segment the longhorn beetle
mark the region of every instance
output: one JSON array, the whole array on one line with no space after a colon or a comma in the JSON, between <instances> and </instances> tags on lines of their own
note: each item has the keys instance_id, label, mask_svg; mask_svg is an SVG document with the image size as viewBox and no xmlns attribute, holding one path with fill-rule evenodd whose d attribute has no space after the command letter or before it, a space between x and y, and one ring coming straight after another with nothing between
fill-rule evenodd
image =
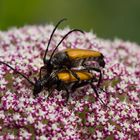
<instances>
[{"instance_id":1,"label":"longhorn beetle","mask_svg":"<svg viewBox=\"0 0 140 140\"><path fill-rule=\"evenodd\" d=\"M104 104L105 104L99 97L99 95L97 91L96 86L93 85L93 82L97 82L98 80L94 74L89 72L85 69L83 70L73 70L77 75L80 79L80 81L78 81L70 72L66 70L60 72L54 73L50 73L52 74L48 77L46 74L41 80L38 80L36 79L35 85L39 85L34 87L34 91L33 92L34 96L37 96L39 92L40 92L44 89L42 88L48 89L46 90L50 92L49 93L48 98L51 95L53 90L56 89L59 91L64 90L65 90L67 94L67 98L66 102L68 101L69 97L69 90L74 91L78 88L82 87L86 85L90 84L95 93L97 98Z\"/></svg>"},{"instance_id":2,"label":"longhorn beetle","mask_svg":"<svg viewBox=\"0 0 140 140\"><path fill-rule=\"evenodd\" d=\"M49 40L48 43L43 59L44 64L45 65L40 68L40 80L41 78L41 72L43 69L47 71L48 75L50 75L54 70L58 70L62 71L63 70L68 70L79 82L80 80L80 79L72 69L74 67L82 66L88 70L91 68L87 65L86 64L87 61L94 61L98 62L98 63L100 67L104 67L105 65L104 57L103 54L97 51L92 50L78 49L68 49L61 51L60 51L56 53L55 52L59 46L67 36L71 33L75 31L80 31L78 32L84 33L83 31L78 29L74 29L70 31L65 35L64 36L57 45L53 51L49 59L46 59L46 57L52 38L54 34L54 33L61 22L62 22L67 19L63 19L59 21L55 27L52 32ZM98 83L98 88L99 86L102 78L102 74L100 69L92 66L92 70L93 70L100 73L100 75Z\"/></svg>"},{"instance_id":3,"label":"longhorn beetle","mask_svg":"<svg viewBox=\"0 0 140 140\"><path fill-rule=\"evenodd\" d=\"M86 69L82 70L74 70L74 73L76 73L80 79L80 81L77 80L69 71L65 71L57 72L57 74L53 72L51 74L48 78L48 76L47 74L42 77L44 78L40 79L37 79L35 76L35 82L33 82L23 74L18 71L12 67L8 64L4 62L0 61L0 64L4 64L5 65L11 69L15 72L22 76L24 78L34 87L33 90L33 94L36 98L40 92L45 89L46 90L49 92L48 97L51 95L54 89L57 89L58 91L65 90L67 94L67 97L66 102L68 101L70 93L69 94L69 90L74 91L78 88L82 87L86 85L90 84L95 93L97 98L106 106L106 105L99 97L99 95L97 91L96 86L91 83L95 82L99 81L98 80L94 74L89 72Z\"/></svg>"}]
</instances>

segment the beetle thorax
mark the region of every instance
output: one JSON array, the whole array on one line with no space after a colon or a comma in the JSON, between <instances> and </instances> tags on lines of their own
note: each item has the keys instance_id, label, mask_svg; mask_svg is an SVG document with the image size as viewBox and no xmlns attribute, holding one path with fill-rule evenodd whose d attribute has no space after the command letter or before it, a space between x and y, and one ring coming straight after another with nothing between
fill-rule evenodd
<instances>
[{"instance_id":1,"label":"beetle thorax","mask_svg":"<svg viewBox=\"0 0 140 140\"><path fill-rule=\"evenodd\" d=\"M65 52L59 52L55 54L51 61L51 63L54 67L55 68L62 68L63 66L70 67L71 66L71 62L70 62L69 58Z\"/></svg>"}]
</instances>

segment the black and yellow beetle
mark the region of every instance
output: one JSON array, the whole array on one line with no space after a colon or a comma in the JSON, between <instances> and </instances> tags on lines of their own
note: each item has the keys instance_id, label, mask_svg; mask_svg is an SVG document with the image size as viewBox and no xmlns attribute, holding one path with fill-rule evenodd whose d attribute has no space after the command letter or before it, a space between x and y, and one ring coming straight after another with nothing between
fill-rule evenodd
<instances>
[{"instance_id":1,"label":"black and yellow beetle","mask_svg":"<svg viewBox=\"0 0 140 140\"><path fill-rule=\"evenodd\" d=\"M100 77L98 83L98 85L99 87L102 77L101 69L99 67L100 67L102 67L102 69L105 65L104 57L103 54L98 51L91 50L79 49L68 49L61 51L60 51L56 53L55 52L59 46L66 37L73 32L78 31L82 33L84 33L84 32L78 29L75 29L70 31L65 35L64 36L55 48L52 53L49 59L46 59L46 57L51 40L55 31L60 23L66 19L63 19L59 21L52 32L52 33L48 42L48 43L44 56L43 60L44 64L44 65L40 70L40 75L41 77L41 73L42 69L46 70L49 76L54 70L57 71L68 70L76 79L80 81L80 78L73 72L72 68L75 67L82 66L88 70L91 69L95 71L100 73ZM86 63L90 61L94 61L98 63L99 65L100 66L98 67L94 66L89 67Z\"/></svg>"},{"instance_id":2,"label":"black and yellow beetle","mask_svg":"<svg viewBox=\"0 0 140 140\"><path fill-rule=\"evenodd\" d=\"M67 94L67 97L66 102L68 101L70 92L68 91L75 91L76 89L84 86L90 84L94 91L97 97L98 98L100 99L103 104L104 104L102 100L99 97L99 95L97 91L97 87L94 85L93 84L94 82L98 82L98 80L94 74L92 73L90 73L86 70L73 70L77 75L80 79L80 81L77 80L72 74L67 71L63 70L65 71L58 72L57 74L51 73L52 74L48 77L47 75L45 76L40 80L36 80L33 92L34 96L37 96L39 92L40 92L44 89L46 89L49 93L48 98L51 95L54 89L57 89L58 91L65 90Z\"/></svg>"},{"instance_id":3,"label":"black and yellow beetle","mask_svg":"<svg viewBox=\"0 0 140 140\"><path fill-rule=\"evenodd\" d=\"M67 97L66 102L68 101L70 92L68 91L75 91L76 89L84 86L90 84L95 93L97 98L105 105L105 104L99 97L99 95L97 91L97 87L92 83L99 81L98 80L94 74L89 72L86 70L73 70L80 79L80 81L79 81L68 71L62 71L57 73L57 74L54 72L53 71L49 77L47 74L42 77L44 78L40 79L34 78L35 80L35 82L33 82L27 77L26 76L15 69L8 64L4 62L0 61L0 64L4 64L5 65L24 78L33 86L33 94L36 98L40 92L44 90L47 90L49 92L48 97L51 95L54 89L57 89L58 91L65 90L67 94Z\"/></svg>"},{"instance_id":4,"label":"black and yellow beetle","mask_svg":"<svg viewBox=\"0 0 140 140\"><path fill-rule=\"evenodd\" d=\"M49 93L48 97L49 96L50 96L53 90L56 89L60 91L61 90L66 90L66 91L68 94L69 96L69 94L68 90L70 89L74 90L77 89L73 87L77 87L79 84L80 83L87 81L90 83L91 81L96 82L98 81L96 77L92 74L87 71L79 70L74 70L74 74L75 73L79 76L80 80L80 82L78 81L77 80L71 73L68 72L70 71L63 71L56 73L58 74L54 73L51 73L51 75L49 77L46 75L45 74L41 80L40 79L36 79L34 84L38 86L34 86L34 88L33 92L34 96L38 96L38 92L39 94L43 89L47 89L47 90Z\"/></svg>"}]
</instances>

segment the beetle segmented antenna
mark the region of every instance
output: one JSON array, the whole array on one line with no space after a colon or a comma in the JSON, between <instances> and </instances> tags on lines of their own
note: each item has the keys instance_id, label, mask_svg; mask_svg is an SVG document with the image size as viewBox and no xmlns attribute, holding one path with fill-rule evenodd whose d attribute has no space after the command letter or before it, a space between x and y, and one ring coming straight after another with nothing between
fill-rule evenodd
<instances>
[{"instance_id":1,"label":"beetle segmented antenna","mask_svg":"<svg viewBox=\"0 0 140 140\"><path fill-rule=\"evenodd\" d=\"M70 31L66 34L65 33L65 37L64 35L63 37L54 50L51 55L49 60L50 62L55 52L59 46L67 36L73 32L80 32L84 34L84 32L82 30L78 29L74 29Z\"/></svg>"},{"instance_id":2,"label":"beetle segmented antenna","mask_svg":"<svg viewBox=\"0 0 140 140\"><path fill-rule=\"evenodd\" d=\"M0 64L4 64L5 65L14 71L19 74L24 78L31 84L34 86L35 84L30 80L23 74L18 71L8 64L4 62L0 61Z\"/></svg>"},{"instance_id":3,"label":"beetle segmented antenna","mask_svg":"<svg viewBox=\"0 0 140 140\"><path fill-rule=\"evenodd\" d=\"M65 19L67 18L62 19L57 23L50 36L46 50L44 56L43 60L45 64L45 60L48 50L49 46L55 31L56 31L57 28L60 24L61 23L66 20L68 19Z\"/></svg>"}]
</instances>

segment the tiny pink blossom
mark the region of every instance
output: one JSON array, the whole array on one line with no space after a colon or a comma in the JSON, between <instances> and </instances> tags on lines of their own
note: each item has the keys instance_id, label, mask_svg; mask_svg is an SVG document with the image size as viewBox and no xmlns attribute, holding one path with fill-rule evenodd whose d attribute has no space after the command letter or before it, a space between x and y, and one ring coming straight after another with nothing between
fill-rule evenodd
<instances>
[{"instance_id":1,"label":"tiny pink blossom","mask_svg":"<svg viewBox=\"0 0 140 140\"><path fill-rule=\"evenodd\" d=\"M104 105L97 99L93 89L88 85L78 89L74 92L71 92L70 98L66 106L65 104L66 100L63 95L66 91L59 91L55 90L51 96L47 99L48 93L47 89L42 91L37 98L34 98L32 89L33 88L28 81L12 70L4 65L0 63L0 139L6 139L10 140L15 139L23 139L27 140L31 139L44 140L90 140L113 139L117 140L140 139L140 70L140 46L134 43L117 39L113 41L97 38L96 35L91 32L83 34L76 32L74 32L66 38L58 48L58 51L68 48L90 49L99 51L104 54L106 65L103 71L103 79L100 87L105 90L97 89L99 93L99 97L104 101L107 107ZM45 26L26 26L19 29L15 28L11 29L6 32L0 32L0 60L9 64L17 70L26 75L29 79L33 81L34 77L38 77L39 70L43 63L42 59L51 33L54 27L53 25L47 25ZM60 28L56 31L51 43L49 50L51 52L66 33L71 29L66 28L62 30Z\"/></svg>"}]
</instances>

